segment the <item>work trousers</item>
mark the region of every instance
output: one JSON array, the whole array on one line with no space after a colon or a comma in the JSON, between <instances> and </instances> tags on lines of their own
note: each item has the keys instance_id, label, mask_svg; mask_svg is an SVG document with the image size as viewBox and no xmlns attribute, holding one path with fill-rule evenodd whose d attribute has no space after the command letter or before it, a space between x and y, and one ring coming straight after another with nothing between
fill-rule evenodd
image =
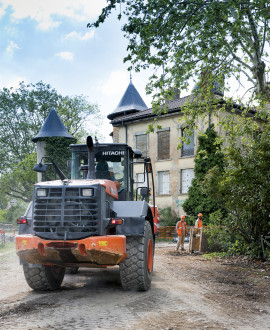
<instances>
[{"instance_id":1,"label":"work trousers","mask_svg":"<svg viewBox=\"0 0 270 330\"><path fill-rule=\"evenodd\" d=\"M181 249L184 249L184 242L185 236L184 235L180 235L179 234L178 239L176 250L178 251L181 244Z\"/></svg>"}]
</instances>

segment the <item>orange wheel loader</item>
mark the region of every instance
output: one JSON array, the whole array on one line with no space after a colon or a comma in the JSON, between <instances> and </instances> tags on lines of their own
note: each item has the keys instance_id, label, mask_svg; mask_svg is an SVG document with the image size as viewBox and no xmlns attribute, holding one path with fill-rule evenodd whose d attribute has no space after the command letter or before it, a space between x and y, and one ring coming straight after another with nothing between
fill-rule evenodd
<instances>
[{"instance_id":1,"label":"orange wheel loader","mask_svg":"<svg viewBox=\"0 0 270 330\"><path fill-rule=\"evenodd\" d=\"M70 146L72 152L71 169L71 179L67 178L51 158L51 163L44 162L50 157L43 157L40 163L35 165L34 170L42 173L45 178L47 166L53 166L60 179L52 181L43 181L34 185L33 199L28 208L24 217L17 220L20 225L19 233L16 237L16 250L21 262L27 283L33 290L55 290L60 287L64 277L66 268L70 269L74 273L78 271L79 267L94 267L101 268L115 266L119 266L121 282L123 289L145 291L149 289L152 280L155 238L158 233L158 212L155 202L154 182L150 158L143 158L140 151L134 151L126 144L106 144L98 143L94 144L92 139L89 135L86 144L74 145ZM137 182L133 180L135 165L143 175L143 182ZM150 194L153 206L148 205Z\"/></svg>"}]
</instances>

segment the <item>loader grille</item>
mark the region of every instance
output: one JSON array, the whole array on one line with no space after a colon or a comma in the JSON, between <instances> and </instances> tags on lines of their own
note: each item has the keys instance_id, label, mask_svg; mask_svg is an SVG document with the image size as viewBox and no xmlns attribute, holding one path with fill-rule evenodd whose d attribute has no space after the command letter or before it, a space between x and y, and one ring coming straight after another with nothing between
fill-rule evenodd
<instances>
[{"instance_id":1,"label":"loader grille","mask_svg":"<svg viewBox=\"0 0 270 330\"><path fill-rule=\"evenodd\" d=\"M82 196L82 188L80 187L73 188L62 186L64 187L51 187L46 189L46 197L35 197L33 223L33 230L39 237L54 239L77 239L89 236L99 235L100 230L99 213L99 208L97 196L97 192L96 190L93 197L86 197Z\"/></svg>"}]
</instances>

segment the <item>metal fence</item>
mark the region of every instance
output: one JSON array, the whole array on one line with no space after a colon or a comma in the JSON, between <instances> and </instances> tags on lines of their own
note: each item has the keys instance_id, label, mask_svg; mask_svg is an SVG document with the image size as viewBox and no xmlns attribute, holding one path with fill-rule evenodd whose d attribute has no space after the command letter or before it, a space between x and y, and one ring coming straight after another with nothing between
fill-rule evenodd
<instances>
[{"instance_id":1,"label":"metal fence","mask_svg":"<svg viewBox=\"0 0 270 330\"><path fill-rule=\"evenodd\" d=\"M17 231L17 229L15 225L9 224L2 224L1 222L0 227L0 248L4 248L7 242L11 242L15 240L15 235Z\"/></svg>"},{"instance_id":2,"label":"metal fence","mask_svg":"<svg viewBox=\"0 0 270 330\"><path fill-rule=\"evenodd\" d=\"M0 230L1 241L0 242L1 242L0 246L2 249L5 245L5 233L4 233Z\"/></svg>"}]
</instances>

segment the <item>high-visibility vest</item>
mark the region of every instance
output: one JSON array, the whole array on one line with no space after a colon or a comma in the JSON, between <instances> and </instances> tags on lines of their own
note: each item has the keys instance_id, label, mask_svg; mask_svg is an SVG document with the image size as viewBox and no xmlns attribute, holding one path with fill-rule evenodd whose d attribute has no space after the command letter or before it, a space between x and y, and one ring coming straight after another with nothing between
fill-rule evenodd
<instances>
[{"instance_id":1,"label":"high-visibility vest","mask_svg":"<svg viewBox=\"0 0 270 330\"><path fill-rule=\"evenodd\" d=\"M195 226L193 227L198 228L202 228L203 226L202 220L201 219L197 219L195 223Z\"/></svg>"},{"instance_id":2,"label":"high-visibility vest","mask_svg":"<svg viewBox=\"0 0 270 330\"><path fill-rule=\"evenodd\" d=\"M178 236L182 236L182 223L180 220L177 224L177 230ZM184 235L184 237L187 232L187 226L185 221L184 224L184 233L183 233Z\"/></svg>"}]
</instances>

